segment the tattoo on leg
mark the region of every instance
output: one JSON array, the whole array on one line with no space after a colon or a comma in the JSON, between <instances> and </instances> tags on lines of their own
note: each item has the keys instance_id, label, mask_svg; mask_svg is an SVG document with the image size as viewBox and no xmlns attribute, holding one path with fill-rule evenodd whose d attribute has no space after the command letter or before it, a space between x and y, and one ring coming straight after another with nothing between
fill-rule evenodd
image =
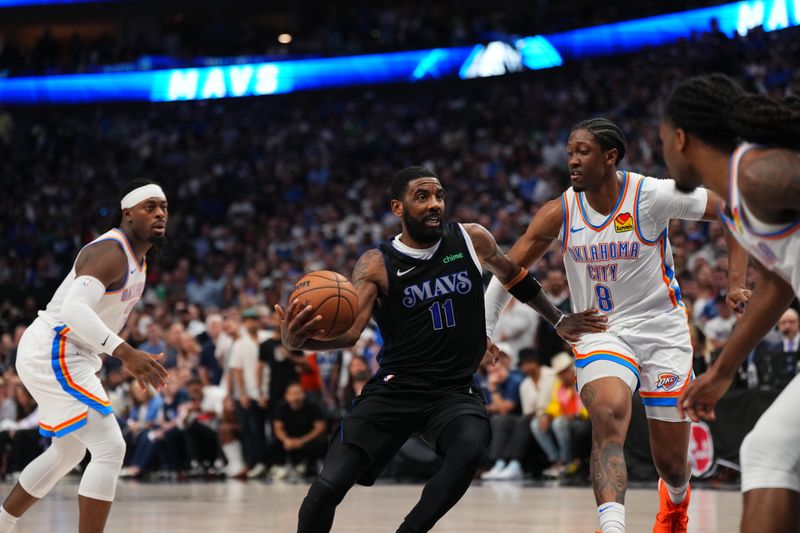
<instances>
[{"instance_id":1,"label":"tattoo on leg","mask_svg":"<svg viewBox=\"0 0 800 533\"><path fill-rule=\"evenodd\" d=\"M612 442L606 442L602 444L593 439L590 467L594 492L598 502L602 502L612 500L623 505L627 486L627 473L622 444Z\"/></svg>"},{"instance_id":2,"label":"tattoo on leg","mask_svg":"<svg viewBox=\"0 0 800 533\"><path fill-rule=\"evenodd\" d=\"M581 401L588 410L594 402L597 396L597 392L595 388L591 383L587 383L581 390L580 397L581 395Z\"/></svg>"}]
</instances>

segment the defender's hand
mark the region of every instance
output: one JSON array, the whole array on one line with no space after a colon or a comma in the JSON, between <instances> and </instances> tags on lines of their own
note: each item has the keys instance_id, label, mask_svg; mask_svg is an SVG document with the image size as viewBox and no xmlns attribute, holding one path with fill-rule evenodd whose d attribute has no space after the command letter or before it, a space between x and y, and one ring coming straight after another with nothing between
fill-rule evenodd
<instances>
[{"instance_id":1,"label":"defender's hand","mask_svg":"<svg viewBox=\"0 0 800 533\"><path fill-rule=\"evenodd\" d=\"M726 299L727 304L736 314L743 315L745 312L745 305L749 302L752 292L753 291L740 287L729 289Z\"/></svg>"},{"instance_id":2,"label":"defender's hand","mask_svg":"<svg viewBox=\"0 0 800 533\"><path fill-rule=\"evenodd\" d=\"M556 331L562 339L572 344L577 342L582 334L587 333L599 333L607 330L607 324L608 318L600 314L597 309L590 309L581 312L565 315L556 328Z\"/></svg>"},{"instance_id":3,"label":"defender's hand","mask_svg":"<svg viewBox=\"0 0 800 533\"><path fill-rule=\"evenodd\" d=\"M135 349L123 342L114 352L113 356L119 358L122 362L126 370L132 374L142 388L146 388L148 383L157 389L161 388L164 384L167 374L167 370L158 362L164 359L164 353L153 355L141 350Z\"/></svg>"},{"instance_id":4,"label":"defender's hand","mask_svg":"<svg viewBox=\"0 0 800 533\"><path fill-rule=\"evenodd\" d=\"M487 347L480 365L485 366L494 366L497 362L499 358L500 353L498 348L493 342L491 338L487 337Z\"/></svg>"},{"instance_id":5,"label":"defender's hand","mask_svg":"<svg viewBox=\"0 0 800 533\"><path fill-rule=\"evenodd\" d=\"M715 414L714 409L717 402L728 389L732 382L732 378L720 375L713 368L701 375L688 384L678 400L679 412L681 416L687 416L694 421L707 420L715 420Z\"/></svg>"}]
</instances>

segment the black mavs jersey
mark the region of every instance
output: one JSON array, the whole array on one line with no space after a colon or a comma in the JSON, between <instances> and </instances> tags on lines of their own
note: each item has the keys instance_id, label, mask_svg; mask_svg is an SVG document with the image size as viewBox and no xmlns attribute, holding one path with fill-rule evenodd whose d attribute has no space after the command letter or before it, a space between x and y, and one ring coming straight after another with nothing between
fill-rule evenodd
<instances>
[{"instance_id":1,"label":"black mavs jersey","mask_svg":"<svg viewBox=\"0 0 800 533\"><path fill-rule=\"evenodd\" d=\"M462 381L470 378L477 369L486 348L486 335L482 276L471 242L459 223L445 223L442 239L433 257L427 260L416 259L402 253L388 243L381 244L379 248L384 257L388 278L388 297L381 300L374 315L385 343L378 358L383 374L412 375L439 382Z\"/></svg>"}]
</instances>

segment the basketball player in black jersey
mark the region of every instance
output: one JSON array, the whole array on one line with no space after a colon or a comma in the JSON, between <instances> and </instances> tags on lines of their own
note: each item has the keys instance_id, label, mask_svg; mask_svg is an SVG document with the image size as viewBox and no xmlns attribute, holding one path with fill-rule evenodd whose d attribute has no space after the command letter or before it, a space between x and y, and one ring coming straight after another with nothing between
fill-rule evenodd
<instances>
[{"instance_id":1,"label":"basketball player in black jersey","mask_svg":"<svg viewBox=\"0 0 800 533\"><path fill-rule=\"evenodd\" d=\"M575 342L581 333L605 330L604 319L593 310L566 316L553 306L533 276L509 260L498 247L492 235L480 225L444 222L444 191L435 173L422 167L408 167L393 178L391 188L391 210L402 221L402 235L362 254L354 269L353 279L360 301L360 309L352 328L339 338L327 341L312 340L323 333L309 305L303 309L299 301L290 302L287 310L275 306L281 321L282 341L287 349L331 350L355 345L371 316L375 317L384 340L379 370L356 399L333 440L321 475L314 481L299 511L299 533L328 532L332 525L335 509L355 482L370 486L386 464L411 434L419 434L443 459L443 466L426 485L419 502L404 519L397 532L427 532L465 493L489 443L490 429L482 395L471 382L487 347L481 265L496 275L514 296L537 310L566 340Z\"/></svg>"}]
</instances>

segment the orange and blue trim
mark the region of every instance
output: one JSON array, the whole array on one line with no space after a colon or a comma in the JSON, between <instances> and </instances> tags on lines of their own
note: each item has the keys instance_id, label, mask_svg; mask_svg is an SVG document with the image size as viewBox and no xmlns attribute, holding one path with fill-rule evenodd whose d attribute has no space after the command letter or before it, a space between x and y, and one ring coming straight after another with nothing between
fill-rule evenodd
<instances>
[{"instance_id":1,"label":"orange and blue trim","mask_svg":"<svg viewBox=\"0 0 800 533\"><path fill-rule=\"evenodd\" d=\"M670 407L677 407L679 398L682 393L689 383L695 379L695 375L693 370L690 370L687 375L687 378L680 389L673 391L664 391L660 392L654 391L640 391L639 394L643 405L647 406Z\"/></svg>"},{"instance_id":2,"label":"orange and blue trim","mask_svg":"<svg viewBox=\"0 0 800 533\"><path fill-rule=\"evenodd\" d=\"M646 177L641 177L636 188L636 193L634 199L634 226L637 237L643 244L650 246L660 245L661 261L662 278L667 288L668 296L674 308L682 305L680 289L675 281L675 275L673 270L666 262L666 246L668 238L667 227L662 231L656 239L652 240L646 238L642 233L639 222L640 218L639 216L640 194Z\"/></svg>"},{"instance_id":3,"label":"orange and blue trim","mask_svg":"<svg viewBox=\"0 0 800 533\"><path fill-rule=\"evenodd\" d=\"M562 225L563 227L562 232L563 236L562 243L562 256L565 255L567 249L567 245L570 228L570 218L566 191L561 195L562 211Z\"/></svg>"},{"instance_id":4,"label":"orange and blue trim","mask_svg":"<svg viewBox=\"0 0 800 533\"><path fill-rule=\"evenodd\" d=\"M652 246L658 244L664 234L660 234L656 239L652 240L645 238L642 233L639 222L639 212L640 196L645 177L640 177L636 190L634 201L634 215L635 221L634 226L636 234L640 241L647 245Z\"/></svg>"},{"instance_id":5,"label":"orange and blue trim","mask_svg":"<svg viewBox=\"0 0 800 533\"><path fill-rule=\"evenodd\" d=\"M629 182L628 171L623 171L623 183L622 183L620 195L615 206L604 222L598 226L591 224L588 219L585 209L583 197L584 193L580 192L576 194L578 200L579 210L582 218L588 227L596 231L601 231L607 227L614 219L617 215L620 208L627 193Z\"/></svg>"},{"instance_id":6,"label":"orange and blue trim","mask_svg":"<svg viewBox=\"0 0 800 533\"><path fill-rule=\"evenodd\" d=\"M637 379L637 391L640 383L640 372L639 365L632 357L608 350L598 350L583 354L575 353L575 364L576 368L583 368L593 362L602 360L609 361L619 364L627 368L633 372Z\"/></svg>"},{"instance_id":7,"label":"orange and blue trim","mask_svg":"<svg viewBox=\"0 0 800 533\"><path fill-rule=\"evenodd\" d=\"M145 268L146 259L139 260L133 251L132 245L127 235L123 232L117 228L110 230L115 232L121 236L122 240L130 255L135 260L137 267L140 272Z\"/></svg>"},{"instance_id":8,"label":"orange and blue trim","mask_svg":"<svg viewBox=\"0 0 800 533\"><path fill-rule=\"evenodd\" d=\"M76 383L73 379L67 367L65 356L66 338L69 328L65 325L54 328L56 333L52 344L51 363L56 378L63 390L82 403L94 409L104 415L111 413L113 409L108 401L94 395ZM78 428L74 426L73 430Z\"/></svg>"},{"instance_id":9,"label":"orange and blue trim","mask_svg":"<svg viewBox=\"0 0 800 533\"><path fill-rule=\"evenodd\" d=\"M734 220L741 221L742 225L754 236L766 240L778 240L787 237L800 229L800 220L795 221L787 226L777 230L769 232L760 232L754 229L748 221L745 213L740 211L737 207L733 207L732 212Z\"/></svg>"},{"instance_id":10,"label":"orange and blue trim","mask_svg":"<svg viewBox=\"0 0 800 533\"><path fill-rule=\"evenodd\" d=\"M73 418L55 426L49 426L40 422L39 433L45 437L62 437L86 425L87 419L88 411L85 412Z\"/></svg>"},{"instance_id":11,"label":"orange and blue trim","mask_svg":"<svg viewBox=\"0 0 800 533\"><path fill-rule=\"evenodd\" d=\"M675 282L675 275L673 270L666 262L666 254L667 230L665 229L661 235L661 246L660 250L661 256L661 260L662 278L667 287L669 298L674 307L682 306L681 294L679 286Z\"/></svg>"}]
</instances>

